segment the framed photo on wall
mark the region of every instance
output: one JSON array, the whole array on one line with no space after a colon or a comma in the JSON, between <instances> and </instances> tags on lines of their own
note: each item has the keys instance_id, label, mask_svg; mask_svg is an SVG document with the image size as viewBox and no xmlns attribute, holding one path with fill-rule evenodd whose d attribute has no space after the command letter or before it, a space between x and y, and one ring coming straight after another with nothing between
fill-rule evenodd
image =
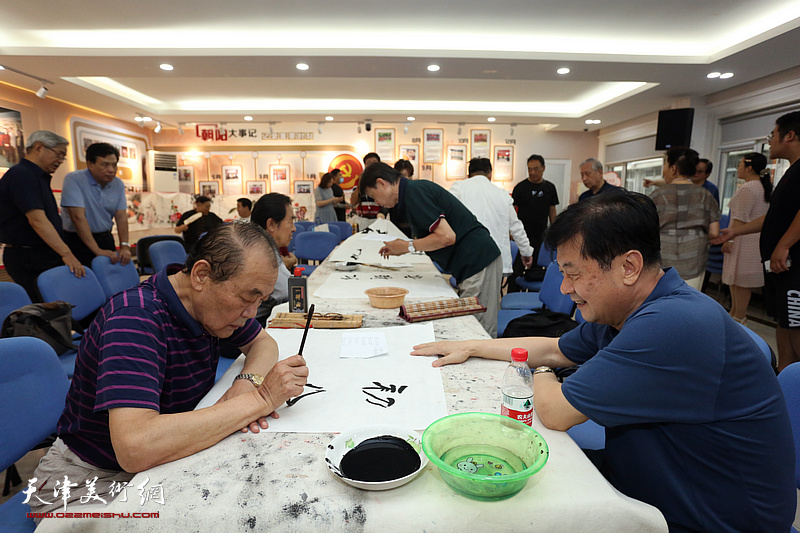
<instances>
[{"instance_id":1,"label":"framed photo on wall","mask_svg":"<svg viewBox=\"0 0 800 533\"><path fill-rule=\"evenodd\" d=\"M194 174L194 167L190 166L178 166L179 192L191 194L195 193Z\"/></svg>"},{"instance_id":2,"label":"framed photo on wall","mask_svg":"<svg viewBox=\"0 0 800 533\"><path fill-rule=\"evenodd\" d=\"M411 162L415 167L417 166L419 151L419 144L400 144L399 147L399 159L405 159Z\"/></svg>"},{"instance_id":3,"label":"framed photo on wall","mask_svg":"<svg viewBox=\"0 0 800 533\"><path fill-rule=\"evenodd\" d=\"M286 181L290 179L290 166L287 164L281 164L277 165L270 165L270 174L272 181Z\"/></svg>"},{"instance_id":4,"label":"framed photo on wall","mask_svg":"<svg viewBox=\"0 0 800 533\"><path fill-rule=\"evenodd\" d=\"M491 130L487 129L473 129L470 133L470 158L475 158L479 157L484 158L491 158Z\"/></svg>"},{"instance_id":5,"label":"framed photo on wall","mask_svg":"<svg viewBox=\"0 0 800 533\"><path fill-rule=\"evenodd\" d=\"M221 169L223 178L226 182L229 181L240 180L242 177L242 165L222 165Z\"/></svg>"},{"instance_id":6,"label":"framed photo on wall","mask_svg":"<svg viewBox=\"0 0 800 533\"><path fill-rule=\"evenodd\" d=\"M305 194L309 195L313 193L314 184L314 180L299 180L294 182L294 194Z\"/></svg>"},{"instance_id":7,"label":"framed photo on wall","mask_svg":"<svg viewBox=\"0 0 800 533\"><path fill-rule=\"evenodd\" d=\"M375 128L375 151L380 157L382 161L391 162L393 163L395 159L395 129L391 128Z\"/></svg>"},{"instance_id":8,"label":"framed photo on wall","mask_svg":"<svg viewBox=\"0 0 800 533\"><path fill-rule=\"evenodd\" d=\"M199 185L199 194L206 197L212 198L219 194L219 181L200 181L198 185Z\"/></svg>"},{"instance_id":9,"label":"framed photo on wall","mask_svg":"<svg viewBox=\"0 0 800 533\"><path fill-rule=\"evenodd\" d=\"M514 149L513 145L498 145L494 147L492 162L493 166L493 171L492 175L494 181L511 181L513 177Z\"/></svg>"},{"instance_id":10,"label":"framed photo on wall","mask_svg":"<svg viewBox=\"0 0 800 533\"><path fill-rule=\"evenodd\" d=\"M431 129L423 129L423 163L435 163L439 164L443 162L444 130L440 128L435 128Z\"/></svg>"},{"instance_id":11,"label":"framed photo on wall","mask_svg":"<svg viewBox=\"0 0 800 533\"><path fill-rule=\"evenodd\" d=\"M266 193L266 181L262 180L247 180L246 183L246 194L251 195L262 195Z\"/></svg>"},{"instance_id":12,"label":"framed photo on wall","mask_svg":"<svg viewBox=\"0 0 800 533\"><path fill-rule=\"evenodd\" d=\"M456 180L465 178L467 173L467 146L463 144L447 145L447 151L446 180Z\"/></svg>"}]
</instances>

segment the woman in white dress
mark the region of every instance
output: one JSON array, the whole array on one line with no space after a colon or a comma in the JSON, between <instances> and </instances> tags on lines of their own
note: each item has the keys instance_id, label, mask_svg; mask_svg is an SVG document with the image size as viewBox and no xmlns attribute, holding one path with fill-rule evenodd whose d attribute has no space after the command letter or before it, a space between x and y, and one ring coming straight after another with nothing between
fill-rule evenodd
<instances>
[{"instance_id":1,"label":"woman in white dress","mask_svg":"<svg viewBox=\"0 0 800 533\"><path fill-rule=\"evenodd\" d=\"M751 289L764 286L764 271L761 261L759 246L760 232L739 237L722 245L724 256L722 282L730 286L732 304L730 314L737 322L745 324L747 310L751 296ZM752 152L744 156L740 161L737 168L737 178L745 180L730 200L730 211L731 227L735 227L749 222L766 214L772 189L770 173L766 168L767 160L765 156L759 153Z\"/></svg>"}]
</instances>

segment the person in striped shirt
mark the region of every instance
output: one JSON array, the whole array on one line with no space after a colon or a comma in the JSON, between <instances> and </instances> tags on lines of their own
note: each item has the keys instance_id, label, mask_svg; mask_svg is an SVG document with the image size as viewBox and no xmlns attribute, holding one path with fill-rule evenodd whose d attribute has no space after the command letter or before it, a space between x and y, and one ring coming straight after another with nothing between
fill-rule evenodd
<instances>
[{"instance_id":1,"label":"person in striped shirt","mask_svg":"<svg viewBox=\"0 0 800 533\"><path fill-rule=\"evenodd\" d=\"M309 371L299 354L279 362L277 344L254 319L257 307L271 294L279 271L271 237L255 224L227 224L210 230L182 266L171 265L144 282L109 299L86 332L77 357L75 373L58 426L59 438L37 467L35 487L45 493L66 477L80 485L72 489L70 502L88 494L83 481L98 477L94 485L99 494L104 481L120 483L131 479L133 474L195 453L208 448L237 430L257 432L267 426L267 418L286 400L302 393ZM246 358L243 370L219 402L208 408L193 410L214 384L221 338L240 347ZM46 512L65 504L59 498L52 507L41 506L37 498L29 499L33 512Z\"/></svg>"}]
</instances>

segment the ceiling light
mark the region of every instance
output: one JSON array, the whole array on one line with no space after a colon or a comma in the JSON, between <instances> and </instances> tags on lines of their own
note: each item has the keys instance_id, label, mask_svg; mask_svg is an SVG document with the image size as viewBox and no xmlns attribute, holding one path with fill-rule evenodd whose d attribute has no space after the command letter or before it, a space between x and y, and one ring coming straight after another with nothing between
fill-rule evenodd
<instances>
[{"instance_id":1,"label":"ceiling light","mask_svg":"<svg viewBox=\"0 0 800 533\"><path fill-rule=\"evenodd\" d=\"M407 134L408 133L408 129L409 125L407 122L404 126L404 134Z\"/></svg>"},{"instance_id":2,"label":"ceiling light","mask_svg":"<svg viewBox=\"0 0 800 533\"><path fill-rule=\"evenodd\" d=\"M719 72L712 72L708 74L707 73L707 78L712 79L717 78L721 76L721 73Z\"/></svg>"},{"instance_id":3,"label":"ceiling light","mask_svg":"<svg viewBox=\"0 0 800 533\"><path fill-rule=\"evenodd\" d=\"M457 135L461 135L462 133L462 128L464 125L464 123L460 123L459 122L458 127Z\"/></svg>"},{"instance_id":4,"label":"ceiling light","mask_svg":"<svg viewBox=\"0 0 800 533\"><path fill-rule=\"evenodd\" d=\"M171 71L174 69L173 65L165 63L161 64L160 65L160 69L166 71Z\"/></svg>"},{"instance_id":5,"label":"ceiling light","mask_svg":"<svg viewBox=\"0 0 800 533\"><path fill-rule=\"evenodd\" d=\"M600 124L601 122L601 120L595 119L586 119L585 122L585 124L589 125Z\"/></svg>"},{"instance_id":6,"label":"ceiling light","mask_svg":"<svg viewBox=\"0 0 800 533\"><path fill-rule=\"evenodd\" d=\"M332 116L326 116L325 119L327 121L333 121L334 119L334 117Z\"/></svg>"},{"instance_id":7,"label":"ceiling light","mask_svg":"<svg viewBox=\"0 0 800 533\"><path fill-rule=\"evenodd\" d=\"M494 117L488 117L487 120L489 122L495 122L496 120L496 118Z\"/></svg>"},{"instance_id":8,"label":"ceiling light","mask_svg":"<svg viewBox=\"0 0 800 533\"><path fill-rule=\"evenodd\" d=\"M562 68L557 69L557 73L561 75L564 75L570 73L570 69L566 67L562 67Z\"/></svg>"},{"instance_id":9,"label":"ceiling light","mask_svg":"<svg viewBox=\"0 0 800 533\"><path fill-rule=\"evenodd\" d=\"M4 68L1 64L0 66L0 70L5 70L5 66Z\"/></svg>"},{"instance_id":10,"label":"ceiling light","mask_svg":"<svg viewBox=\"0 0 800 533\"><path fill-rule=\"evenodd\" d=\"M357 133L362 133L362 128L361 123L358 123L357 128Z\"/></svg>"},{"instance_id":11,"label":"ceiling light","mask_svg":"<svg viewBox=\"0 0 800 533\"><path fill-rule=\"evenodd\" d=\"M411 116L408 116L406 120L411 122L415 121L415 117Z\"/></svg>"},{"instance_id":12,"label":"ceiling light","mask_svg":"<svg viewBox=\"0 0 800 533\"><path fill-rule=\"evenodd\" d=\"M719 76L720 79L728 79L732 77L733 77L734 74L731 72L726 72L728 73L724 73Z\"/></svg>"},{"instance_id":13,"label":"ceiling light","mask_svg":"<svg viewBox=\"0 0 800 533\"><path fill-rule=\"evenodd\" d=\"M143 121L143 117L139 116L137 116L133 119L137 122L141 122Z\"/></svg>"},{"instance_id":14,"label":"ceiling light","mask_svg":"<svg viewBox=\"0 0 800 533\"><path fill-rule=\"evenodd\" d=\"M322 124L324 124L320 122L319 124L318 122L318 133L321 134L322 134Z\"/></svg>"},{"instance_id":15,"label":"ceiling light","mask_svg":"<svg viewBox=\"0 0 800 533\"><path fill-rule=\"evenodd\" d=\"M157 121L157 124L155 128L154 129L154 133L161 133L159 132L163 129L162 128L160 121Z\"/></svg>"},{"instance_id":16,"label":"ceiling light","mask_svg":"<svg viewBox=\"0 0 800 533\"><path fill-rule=\"evenodd\" d=\"M428 72L429 71L432 72L436 72L440 70L440 66L435 64L432 64L427 67Z\"/></svg>"},{"instance_id":17,"label":"ceiling light","mask_svg":"<svg viewBox=\"0 0 800 533\"><path fill-rule=\"evenodd\" d=\"M140 119L144 122L149 122L153 120L152 118L148 116L145 116Z\"/></svg>"},{"instance_id":18,"label":"ceiling light","mask_svg":"<svg viewBox=\"0 0 800 533\"><path fill-rule=\"evenodd\" d=\"M35 92L36 96L42 99L46 98L47 92L48 92L48 88L43 85Z\"/></svg>"},{"instance_id":19,"label":"ceiling light","mask_svg":"<svg viewBox=\"0 0 800 533\"><path fill-rule=\"evenodd\" d=\"M182 126L180 124L178 127L178 132L180 135L184 135L184 130Z\"/></svg>"},{"instance_id":20,"label":"ceiling light","mask_svg":"<svg viewBox=\"0 0 800 533\"><path fill-rule=\"evenodd\" d=\"M297 69L303 71L305 71L309 69L309 65L304 63L298 63L296 66Z\"/></svg>"},{"instance_id":21,"label":"ceiling light","mask_svg":"<svg viewBox=\"0 0 800 533\"><path fill-rule=\"evenodd\" d=\"M245 121L252 121L253 119L253 117L248 115L243 117Z\"/></svg>"}]
</instances>

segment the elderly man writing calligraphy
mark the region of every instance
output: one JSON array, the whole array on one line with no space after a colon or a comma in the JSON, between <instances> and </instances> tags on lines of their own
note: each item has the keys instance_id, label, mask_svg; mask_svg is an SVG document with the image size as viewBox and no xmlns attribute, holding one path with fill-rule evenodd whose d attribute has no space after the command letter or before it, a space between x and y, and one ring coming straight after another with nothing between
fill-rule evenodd
<instances>
[{"instance_id":1,"label":"elderly man writing calligraphy","mask_svg":"<svg viewBox=\"0 0 800 533\"><path fill-rule=\"evenodd\" d=\"M673 269L661 269L658 215L651 199L622 190L579 202L565 210L546 233L546 246L557 250L557 261L564 274L561 291L570 295L587 322L558 338L529 338L433 343L415 347L414 355L444 354L433 366L462 362L471 356L508 360L512 348L523 347L529 350L529 364L534 368L534 408L539 419L546 427L563 431L590 418L606 429L606 445L603 460L597 462L612 484L623 493L659 508L673 531L790 531L795 512L794 443L785 403L772 368L746 332L716 302L688 286ZM551 367L576 367L581 367L561 384Z\"/></svg>"},{"instance_id":2,"label":"elderly man writing calligraphy","mask_svg":"<svg viewBox=\"0 0 800 533\"><path fill-rule=\"evenodd\" d=\"M199 452L238 430L256 432L267 427L266 418L287 399L302 393L309 371L300 355L278 362L277 344L254 319L257 307L272 291L278 274L273 240L256 224L234 223L213 228L198 244L183 267L172 265L136 287L115 295L103 306L85 336L78 353L75 373L58 426L58 439L35 471L36 488L51 491L64 476L79 484L72 492L70 502L88 494L83 481L98 477L97 483L129 481L134 473ZM243 371L216 405L192 411L214 384L221 338L240 347L246 358ZM50 508L30 498L33 512L46 512L64 503L60 499Z\"/></svg>"}]
</instances>

